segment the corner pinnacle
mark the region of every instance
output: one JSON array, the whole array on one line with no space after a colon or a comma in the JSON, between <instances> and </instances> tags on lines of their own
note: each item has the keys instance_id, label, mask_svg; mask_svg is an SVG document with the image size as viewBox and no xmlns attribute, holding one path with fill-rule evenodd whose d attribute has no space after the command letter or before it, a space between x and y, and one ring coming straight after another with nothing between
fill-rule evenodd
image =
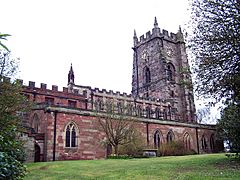
<instances>
[{"instance_id":1,"label":"corner pinnacle","mask_svg":"<svg viewBox=\"0 0 240 180\"><path fill-rule=\"evenodd\" d=\"M134 37L137 37L135 28L134 31Z\"/></svg>"},{"instance_id":2,"label":"corner pinnacle","mask_svg":"<svg viewBox=\"0 0 240 180\"><path fill-rule=\"evenodd\" d=\"M158 28L158 24L156 16L154 19L154 28Z\"/></svg>"}]
</instances>

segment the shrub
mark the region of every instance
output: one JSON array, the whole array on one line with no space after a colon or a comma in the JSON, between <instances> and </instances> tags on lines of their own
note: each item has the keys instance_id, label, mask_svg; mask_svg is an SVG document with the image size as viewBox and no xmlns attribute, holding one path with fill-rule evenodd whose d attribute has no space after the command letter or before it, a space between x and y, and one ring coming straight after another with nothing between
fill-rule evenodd
<instances>
[{"instance_id":1,"label":"shrub","mask_svg":"<svg viewBox=\"0 0 240 180\"><path fill-rule=\"evenodd\" d=\"M118 156L114 154L113 154L109 156L108 155L108 159L132 159L133 157L126 155L118 155Z\"/></svg>"},{"instance_id":2,"label":"shrub","mask_svg":"<svg viewBox=\"0 0 240 180\"><path fill-rule=\"evenodd\" d=\"M9 180L14 179L22 179L26 172L26 168L25 167L22 163L25 159L25 155L22 143L19 139L18 141L16 134L17 134L15 126L11 125L13 126L8 126L9 133L7 134L2 132L1 131L2 135L0 133L0 179L5 179Z\"/></svg>"},{"instance_id":3,"label":"shrub","mask_svg":"<svg viewBox=\"0 0 240 180\"><path fill-rule=\"evenodd\" d=\"M169 143L163 144L160 148L159 155L164 156L175 155L173 156L186 155L195 154L197 153L193 150L189 150L185 149L184 144L182 141L174 141Z\"/></svg>"},{"instance_id":4,"label":"shrub","mask_svg":"<svg viewBox=\"0 0 240 180\"><path fill-rule=\"evenodd\" d=\"M26 168L21 162L10 156L6 153L4 152L0 152L0 179L12 180L13 179L21 179L25 176Z\"/></svg>"},{"instance_id":5,"label":"shrub","mask_svg":"<svg viewBox=\"0 0 240 180\"><path fill-rule=\"evenodd\" d=\"M136 131L135 133L136 133L135 135L130 142L130 143L123 145L119 146L119 154L122 155L127 155L133 157L141 157L143 154L143 150L145 147L145 145L142 136L139 132Z\"/></svg>"}]
</instances>

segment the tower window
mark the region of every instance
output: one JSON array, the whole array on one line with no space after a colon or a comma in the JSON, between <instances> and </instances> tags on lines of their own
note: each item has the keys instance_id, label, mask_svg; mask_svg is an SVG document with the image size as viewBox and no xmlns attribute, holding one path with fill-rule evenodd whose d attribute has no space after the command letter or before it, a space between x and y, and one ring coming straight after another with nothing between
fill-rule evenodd
<instances>
[{"instance_id":1,"label":"tower window","mask_svg":"<svg viewBox=\"0 0 240 180\"><path fill-rule=\"evenodd\" d=\"M171 81L172 79L172 71L169 65L168 64L167 71L167 80Z\"/></svg>"},{"instance_id":2,"label":"tower window","mask_svg":"<svg viewBox=\"0 0 240 180\"><path fill-rule=\"evenodd\" d=\"M147 84L151 82L151 78L150 71L149 67L145 67L144 69L145 77L145 83Z\"/></svg>"},{"instance_id":3,"label":"tower window","mask_svg":"<svg viewBox=\"0 0 240 180\"><path fill-rule=\"evenodd\" d=\"M167 66L166 71L167 80L169 81L173 81L174 79L174 73L175 69L173 65L169 63Z\"/></svg>"}]
</instances>

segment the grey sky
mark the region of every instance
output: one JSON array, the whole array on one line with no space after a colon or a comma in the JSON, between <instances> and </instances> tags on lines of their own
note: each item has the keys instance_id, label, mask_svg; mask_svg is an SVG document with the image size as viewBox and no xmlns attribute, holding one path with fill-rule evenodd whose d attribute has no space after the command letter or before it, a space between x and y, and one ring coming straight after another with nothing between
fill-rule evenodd
<instances>
[{"instance_id":1,"label":"grey sky","mask_svg":"<svg viewBox=\"0 0 240 180\"><path fill-rule=\"evenodd\" d=\"M1 20L0 33L8 33L12 35L6 44L11 49L14 56L20 58L20 72L18 77L24 80L25 84L29 81L36 81L37 87L42 82L48 84L49 89L52 85L67 86L67 75L71 62L75 73L75 80L76 84L87 85L117 91L130 93L131 89L132 61L132 38L134 29L136 29L138 37L153 28L154 17L157 17L160 28L176 33L180 25L183 26L187 18L187 0L100 0L89 0L85 1L75 0L9 0L5 1L1 1Z\"/></svg>"}]
</instances>

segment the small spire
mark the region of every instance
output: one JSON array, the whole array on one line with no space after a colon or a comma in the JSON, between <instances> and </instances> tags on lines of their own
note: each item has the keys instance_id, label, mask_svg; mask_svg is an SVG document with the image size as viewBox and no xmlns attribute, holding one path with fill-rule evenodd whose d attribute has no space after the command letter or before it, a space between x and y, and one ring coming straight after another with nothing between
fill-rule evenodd
<instances>
[{"instance_id":1,"label":"small spire","mask_svg":"<svg viewBox=\"0 0 240 180\"><path fill-rule=\"evenodd\" d=\"M133 38L134 46L137 45L138 41L137 34L136 35L136 30L134 28L134 34Z\"/></svg>"},{"instance_id":2,"label":"small spire","mask_svg":"<svg viewBox=\"0 0 240 180\"><path fill-rule=\"evenodd\" d=\"M156 16L154 19L154 28L158 28L158 24Z\"/></svg>"},{"instance_id":3,"label":"small spire","mask_svg":"<svg viewBox=\"0 0 240 180\"><path fill-rule=\"evenodd\" d=\"M182 33L181 26L179 24L179 32Z\"/></svg>"},{"instance_id":4,"label":"small spire","mask_svg":"<svg viewBox=\"0 0 240 180\"><path fill-rule=\"evenodd\" d=\"M138 37L137 36L135 28L134 31L134 38Z\"/></svg>"},{"instance_id":5,"label":"small spire","mask_svg":"<svg viewBox=\"0 0 240 180\"><path fill-rule=\"evenodd\" d=\"M72 83L73 85L74 83L74 72L72 66L72 62L71 65L68 75L68 84Z\"/></svg>"}]
</instances>

